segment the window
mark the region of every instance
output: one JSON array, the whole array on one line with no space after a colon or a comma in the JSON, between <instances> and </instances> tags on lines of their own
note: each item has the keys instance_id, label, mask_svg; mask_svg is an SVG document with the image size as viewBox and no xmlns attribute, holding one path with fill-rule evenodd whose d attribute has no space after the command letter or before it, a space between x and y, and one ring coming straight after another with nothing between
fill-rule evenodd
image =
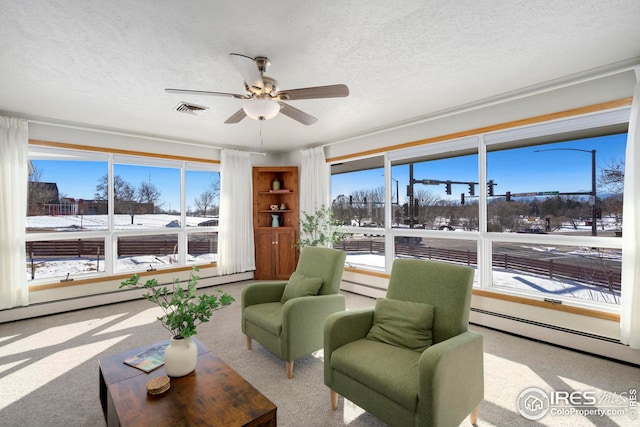
<instances>
[{"instance_id":1,"label":"window","mask_svg":"<svg viewBox=\"0 0 640 427\"><path fill-rule=\"evenodd\" d=\"M175 265L179 263L178 252L178 234L160 234L158 235L144 235L125 237L119 237L117 240L117 250L118 254L117 271L128 271L153 270L163 266Z\"/></svg>"},{"instance_id":2,"label":"window","mask_svg":"<svg viewBox=\"0 0 640 427\"><path fill-rule=\"evenodd\" d=\"M67 281L79 275L105 273L105 251L104 239L100 238L91 239L77 238L76 239L50 240L35 240L26 242L27 264L27 276L30 281L42 279L58 278L62 281Z\"/></svg>"},{"instance_id":3,"label":"window","mask_svg":"<svg viewBox=\"0 0 640 427\"><path fill-rule=\"evenodd\" d=\"M392 163L392 181L399 184L400 198L393 213L394 227L401 228L439 230L478 230L478 197L480 193L478 187L478 156L474 148L472 153L467 150L456 153L447 153L447 158L439 154L420 159L406 159Z\"/></svg>"},{"instance_id":4,"label":"window","mask_svg":"<svg viewBox=\"0 0 640 427\"><path fill-rule=\"evenodd\" d=\"M219 175L218 168L206 163L180 161L176 160L34 146L30 146L30 175L28 212L26 224L27 240L26 248L27 260L26 272L29 281L44 282L55 280L64 281L82 277L216 262L219 195ZM72 239L68 232L75 232Z\"/></svg>"},{"instance_id":5,"label":"window","mask_svg":"<svg viewBox=\"0 0 640 427\"><path fill-rule=\"evenodd\" d=\"M620 304L622 199L624 168L629 110L619 109L433 143L387 153L378 169L370 168L371 159L357 160L332 166L332 190L335 212L351 234L340 247L349 253L347 261L352 266L390 272L393 258L421 258L467 265L476 270L475 286L500 292L591 307L610 308ZM338 198L347 201L365 181L371 188L378 174L384 175L384 170L390 170L385 198L386 216L392 224L363 231L365 223L358 220L358 213L348 209L335 209ZM384 256L389 247L393 247L393 256ZM359 177L365 170L370 172L364 180Z\"/></svg>"},{"instance_id":6,"label":"window","mask_svg":"<svg viewBox=\"0 0 640 427\"><path fill-rule=\"evenodd\" d=\"M345 233L345 239L334 247L348 252L346 264L353 267L361 267L384 271L385 249L384 229L385 225L385 196L383 157L379 156L331 166L331 174L332 211L337 225L342 226Z\"/></svg>"},{"instance_id":7,"label":"window","mask_svg":"<svg viewBox=\"0 0 640 427\"><path fill-rule=\"evenodd\" d=\"M80 152L39 148L30 148L30 170L28 190L27 224L26 233L41 233L50 232L59 233L107 230L108 199L96 200L96 188L102 177L106 177L108 172L108 156L98 154L86 155Z\"/></svg>"},{"instance_id":8,"label":"window","mask_svg":"<svg viewBox=\"0 0 640 427\"><path fill-rule=\"evenodd\" d=\"M188 222L187 226L218 226L220 186L220 175L218 171L190 169L196 167L189 164L191 168L186 170L186 205L187 213L190 218L201 218L196 222Z\"/></svg>"},{"instance_id":9,"label":"window","mask_svg":"<svg viewBox=\"0 0 640 427\"><path fill-rule=\"evenodd\" d=\"M217 262L218 238L218 232L206 232L204 233L188 233L188 240L187 263L194 264L205 262Z\"/></svg>"},{"instance_id":10,"label":"window","mask_svg":"<svg viewBox=\"0 0 640 427\"><path fill-rule=\"evenodd\" d=\"M585 235L598 236L614 236L621 231L622 199L622 179L624 175L624 162L627 134L621 133L590 138L577 139L561 142L529 145L501 150L499 146L487 153L488 200L487 231L509 233L513 232L575 236Z\"/></svg>"},{"instance_id":11,"label":"window","mask_svg":"<svg viewBox=\"0 0 640 427\"><path fill-rule=\"evenodd\" d=\"M528 293L542 293L548 301L567 298L612 304L620 304L621 262L621 251L618 249L578 246L513 243L495 242L493 246L492 266L493 286Z\"/></svg>"},{"instance_id":12,"label":"window","mask_svg":"<svg viewBox=\"0 0 640 427\"><path fill-rule=\"evenodd\" d=\"M331 174L332 206L334 217L340 224L355 227L371 227L384 228L384 170L382 156L343 164L332 166Z\"/></svg>"},{"instance_id":13,"label":"window","mask_svg":"<svg viewBox=\"0 0 640 427\"><path fill-rule=\"evenodd\" d=\"M113 194L115 229L175 227L180 223L181 205L180 177L181 171L179 167L165 167L153 165L114 163L113 183L111 188L108 184L107 175L102 178L99 196L104 200L108 200L108 189L112 189ZM142 161L142 159L131 160L137 163Z\"/></svg>"}]
</instances>

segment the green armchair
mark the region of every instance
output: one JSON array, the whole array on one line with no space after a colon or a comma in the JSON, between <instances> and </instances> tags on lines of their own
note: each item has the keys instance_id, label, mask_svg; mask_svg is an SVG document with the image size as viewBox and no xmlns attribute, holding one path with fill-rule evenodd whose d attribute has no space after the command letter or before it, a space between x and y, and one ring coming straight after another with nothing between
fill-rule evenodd
<instances>
[{"instance_id":1,"label":"green armchair","mask_svg":"<svg viewBox=\"0 0 640 427\"><path fill-rule=\"evenodd\" d=\"M288 281L268 282L259 282L248 285L242 291L242 331L246 336L248 350L251 350L253 339L286 361L287 375L289 379L293 377L294 361L322 348L323 344L323 323L330 314L346 310L346 299L339 292L346 256L345 252L329 248L311 247L304 247L301 251L297 268Z\"/></svg>"},{"instance_id":2,"label":"green armchair","mask_svg":"<svg viewBox=\"0 0 640 427\"><path fill-rule=\"evenodd\" d=\"M483 353L483 340L481 335L467 330L473 277L473 269L467 267L437 262L412 259L396 259L393 265L386 298L377 300L375 307L335 313L326 319L324 335L324 382L330 388L332 410L337 408L339 394L392 426L458 426L469 414L472 423L477 424L478 406L484 396Z\"/></svg>"}]
</instances>

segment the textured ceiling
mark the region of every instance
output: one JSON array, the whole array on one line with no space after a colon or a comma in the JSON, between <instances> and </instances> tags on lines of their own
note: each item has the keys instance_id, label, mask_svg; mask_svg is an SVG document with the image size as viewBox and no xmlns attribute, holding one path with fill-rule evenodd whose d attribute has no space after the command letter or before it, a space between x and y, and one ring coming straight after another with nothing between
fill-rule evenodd
<instances>
[{"instance_id":1,"label":"textured ceiling","mask_svg":"<svg viewBox=\"0 0 640 427\"><path fill-rule=\"evenodd\" d=\"M553 1L519 0L310 1L107 0L98 2L47 0L2 0L0 18L0 112L49 121L57 121L220 146L282 151L328 143L405 122L437 112L615 63L640 58L640 0L573 0ZM243 81L227 55L232 52L253 56L268 56L272 63L267 73L278 80L282 89L345 83L351 91L348 98L290 101L291 105L319 118L317 123L306 127L281 114L263 123L247 118L236 124L222 123L241 107L242 101L233 98L169 94L162 89L172 87L242 94ZM181 100L211 108L199 117L173 111Z\"/></svg>"}]
</instances>

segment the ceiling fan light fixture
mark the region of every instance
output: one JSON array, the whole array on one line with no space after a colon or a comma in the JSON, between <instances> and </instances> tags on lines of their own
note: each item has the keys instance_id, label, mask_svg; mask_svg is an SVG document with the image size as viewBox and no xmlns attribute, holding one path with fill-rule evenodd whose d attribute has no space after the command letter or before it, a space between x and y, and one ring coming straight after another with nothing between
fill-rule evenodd
<instances>
[{"instance_id":1,"label":"ceiling fan light fixture","mask_svg":"<svg viewBox=\"0 0 640 427\"><path fill-rule=\"evenodd\" d=\"M268 120L273 118L277 115L281 108L279 104L275 101L268 99L252 99L245 103L242 107L246 115L256 120Z\"/></svg>"}]
</instances>

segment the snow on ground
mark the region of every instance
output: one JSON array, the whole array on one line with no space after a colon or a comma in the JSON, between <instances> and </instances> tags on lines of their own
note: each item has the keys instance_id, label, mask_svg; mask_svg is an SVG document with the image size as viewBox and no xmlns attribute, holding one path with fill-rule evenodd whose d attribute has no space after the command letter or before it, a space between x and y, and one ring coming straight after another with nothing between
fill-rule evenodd
<instances>
[{"instance_id":1,"label":"snow on ground","mask_svg":"<svg viewBox=\"0 0 640 427\"><path fill-rule=\"evenodd\" d=\"M58 231L73 230L105 230L107 226L108 215L68 215L66 216L28 216L26 223L27 229L53 229ZM130 215L119 214L114 216L114 227L117 229L144 229L168 227L174 227L179 226L180 216L167 214L156 214L134 215L133 224ZM195 226L204 221L211 218L203 217L192 217L186 216L186 222L188 227Z\"/></svg>"},{"instance_id":2,"label":"snow on ground","mask_svg":"<svg viewBox=\"0 0 640 427\"><path fill-rule=\"evenodd\" d=\"M493 269L493 285L498 288L505 288L546 294L558 297L570 297L585 300L619 304L620 292L611 292L602 288L570 280L554 279L511 271ZM74 258L65 260L40 260L34 263L36 280L49 277L62 277L105 271L104 260ZM107 215L77 216L44 216L27 218L27 228L44 228L60 230L106 230ZM115 225L117 229L144 229L175 226L180 216L163 214L136 215L132 226L130 215L115 215ZM152 268L158 268L175 263L173 254L161 257L149 256L124 257L117 260L117 271L139 271L143 265ZM367 254L347 254L347 266L384 271L385 255ZM588 248L578 248L574 251L564 253L584 257L605 258L621 260L621 251L610 250L602 252ZM217 261L217 254L206 254L196 257L189 256L187 262L191 264ZM580 231L591 231L591 226L567 226L562 228L561 232ZM195 226L208 219L199 217L186 217L187 226ZM557 248L538 246L522 246L531 250L553 252ZM610 230L615 228L613 221L605 221L605 229ZM31 278L31 264L27 266L28 277Z\"/></svg>"},{"instance_id":3,"label":"snow on ground","mask_svg":"<svg viewBox=\"0 0 640 427\"><path fill-rule=\"evenodd\" d=\"M35 271L34 280L58 277L65 278L68 274L72 277L79 274L87 274L105 271L105 263L103 258L98 263L95 259L79 258L71 259L47 259L35 261L33 266ZM153 268L158 268L176 263L174 255L170 255L158 257L150 255L145 256L123 257L118 259L116 270L119 272L134 271L140 271L142 267ZM191 265L202 263L211 263L217 261L217 254L205 254L197 256L188 256L187 263ZM27 272L29 279L31 279L32 269L31 263L27 261Z\"/></svg>"},{"instance_id":4,"label":"snow on ground","mask_svg":"<svg viewBox=\"0 0 640 427\"><path fill-rule=\"evenodd\" d=\"M554 279L506 270L494 269L492 273L493 277L493 286L499 288L506 288L521 291L547 294L551 297L568 297L577 299L615 304L620 304L620 293L607 290L599 287L570 280ZM366 268L384 272L384 256L372 254L348 254L346 262L347 266L358 268Z\"/></svg>"}]
</instances>

